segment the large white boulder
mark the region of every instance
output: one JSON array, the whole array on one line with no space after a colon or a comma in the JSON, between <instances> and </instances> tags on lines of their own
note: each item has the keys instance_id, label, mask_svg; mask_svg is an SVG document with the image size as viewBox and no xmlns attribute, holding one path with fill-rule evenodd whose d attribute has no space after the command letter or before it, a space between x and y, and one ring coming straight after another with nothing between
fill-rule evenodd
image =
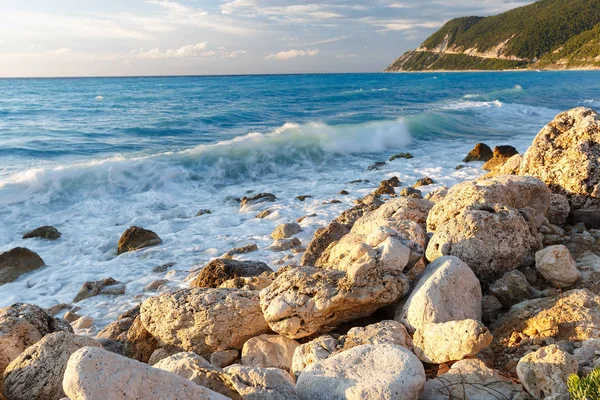
<instances>
[{"instance_id":1,"label":"large white boulder","mask_svg":"<svg viewBox=\"0 0 600 400\"><path fill-rule=\"evenodd\" d=\"M245 343L242 350L241 361L242 365L262 367L273 367L289 371L291 369L293 356L296 349L300 344L296 341L279 335L273 335L265 334L250 339Z\"/></svg>"}]
</instances>

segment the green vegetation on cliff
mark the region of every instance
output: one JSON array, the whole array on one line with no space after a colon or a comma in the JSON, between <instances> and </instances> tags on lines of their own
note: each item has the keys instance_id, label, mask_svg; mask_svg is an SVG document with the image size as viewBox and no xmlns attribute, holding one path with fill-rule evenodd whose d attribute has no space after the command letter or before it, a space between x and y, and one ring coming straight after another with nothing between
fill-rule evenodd
<instances>
[{"instance_id":1,"label":"green vegetation on cliff","mask_svg":"<svg viewBox=\"0 0 600 400\"><path fill-rule=\"evenodd\" d=\"M541 68L559 64L567 67L600 66L600 0L542 0L530 5L514 9L499 15L488 17L465 17L451 20L425 41L419 49L405 54L388 67L388 71L406 70L410 71L423 70L507 69L524 67Z\"/></svg>"}]
</instances>

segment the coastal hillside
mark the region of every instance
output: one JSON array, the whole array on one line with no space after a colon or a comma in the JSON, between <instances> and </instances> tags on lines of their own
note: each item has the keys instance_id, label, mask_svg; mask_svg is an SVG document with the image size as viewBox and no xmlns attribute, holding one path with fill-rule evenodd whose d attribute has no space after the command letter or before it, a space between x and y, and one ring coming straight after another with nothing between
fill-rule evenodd
<instances>
[{"instance_id":1,"label":"coastal hillside","mask_svg":"<svg viewBox=\"0 0 600 400\"><path fill-rule=\"evenodd\" d=\"M425 40L418 49L406 52L387 68L386 72L441 70L494 70L531 68L535 69L600 68L600 0L542 0L530 5L514 9L499 15L488 17L462 17L447 22L441 29Z\"/></svg>"}]
</instances>

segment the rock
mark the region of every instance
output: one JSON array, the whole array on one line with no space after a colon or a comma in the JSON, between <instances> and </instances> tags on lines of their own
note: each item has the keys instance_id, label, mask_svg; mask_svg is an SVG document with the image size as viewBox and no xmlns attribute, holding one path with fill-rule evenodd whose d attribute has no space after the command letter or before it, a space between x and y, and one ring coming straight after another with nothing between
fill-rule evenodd
<instances>
[{"instance_id":1,"label":"rock","mask_svg":"<svg viewBox=\"0 0 600 400\"><path fill-rule=\"evenodd\" d=\"M22 239L38 238L48 240L56 240L61 237L61 233L55 228L51 226L42 226L24 234Z\"/></svg>"},{"instance_id":2,"label":"rock","mask_svg":"<svg viewBox=\"0 0 600 400\"><path fill-rule=\"evenodd\" d=\"M266 272L258 276L250 277L239 277L231 279L221 284L218 288L225 288L247 290L252 290L259 291L267 287L273 282L274 278L273 273Z\"/></svg>"},{"instance_id":3,"label":"rock","mask_svg":"<svg viewBox=\"0 0 600 400\"><path fill-rule=\"evenodd\" d=\"M399 153L390 157L389 160L391 162L397 159L411 159L415 157L411 154L402 152L404 153Z\"/></svg>"},{"instance_id":4,"label":"rock","mask_svg":"<svg viewBox=\"0 0 600 400\"><path fill-rule=\"evenodd\" d=\"M275 240L267 249L274 252L279 252L291 250L298 248L302 245L301 241L297 238L292 238L290 239L285 239Z\"/></svg>"},{"instance_id":5,"label":"rock","mask_svg":"<svg viewBox=\"0 0 600 400\"><path fill-rule=\"evenodd\" d=\"M67 396L72 400L103 400L107 399L116 400L178 399L219 400L224 400L228 398L196 384L175 374L155 368L101 349L90 347L84 347L73 354L68 361L63 382L63 388Z\"/></svg>"},{"instance_id":6,"label":"rock","mask_svg":"<svg viewBox=\"0 0 600 400\"><path fill-rule=\"evenodd\" d=\"M57 314L61 311L65 309L70 309L72 306L68 304L64 303L60 303L55 305L48 308L44 309L44 311L53 316Z\"/></svg>"},{"instance_id":7,"label":"rock","mask_svg":"<svg viewBox=\"0 0 600 400\"><path fill-rule=\"evenodd\" d=\"M71 323L71 327L72 326L74 330L88 329L92 327L94 323L94 319L92 317L88 316L83 316Z\"/></svg>"},{"instance_id":8,"label":"rock","mask_svg":"<svg viewBox=\"0 0 600 400\"><path fill-rule=\"evenodd\" d=\"M573 210L572 215L572 222L575 224L580 223L584 223L587 228L594 229L600 229L600 209L579 209L577 210Z\"/></svg>"},{"instance_id":9,"label":"rock","mask_svg":"<svg viewBox=\"0 0 600 400\"><path fill-rule=\"evenodd\" d=\"M402 322L412 332L425 329L425 326L431 323L439 323L469 319L480 320L482 315L481 305L482 295L479 281L469 266L456 257L441 257L427 266L421 277L403 307L397 308L395 320Z\"/></svg>"},{"instance_id":10,"label":"rock","mask_svg":"<svg viewBox=\"0 0 600 400\"><path fill-rule=\"evenodd\" d=\"M538 242L528 222L520 212L513 208L497 206L493 207L479 204L460 212L452 219L438 226L427 247L426 256L429 261L433 261L439 257L449 255L458 257L470 266L480 280L490 282L507 272L532 263L534 253L538 248Z\"/></svg>"},{"instance_id":11,"label":"rock","mask_svg":"<svg viewBox=\"0 0 600 400\"><path fill-rule=\"evenodd\" d=\"M124 253L134 251L142 248L154 246L161 244L163 242L156 233L146 229L133 226L125 231L119 240L118 245L118 253L119 255Z\"/></svg>"},{"instance_id":12,"label":"rock","mask_svg":"<svg viewBox=\"0 0 600 400\"><path fill-rule=\"evenodd\" d=\"M523 155L517 154L507 159L503 159L502 163L495 165L485 177L486 178L503 175L519 175L521 165L523 160Z\"/></svg>"},{"instance_id":13,"label":"rock","mask_svg":"<svg viewBox=\"0 0 600 400\"><path fill-rule=\"evenodd\" d=\"M536 266L537 271L547 280L560 287L565 288L570 286L582 276L576 267L576 263L569 251L564 245L557 245L545 248L539 251L535 254Z\"/></svg>"},{"instance_id":14,"label":"rock","mask_svg":"<svg viewBox=\"0 0 600 400\"><path fill-rule=\"evenodd\" d=\"M395 187L400 187L402 183L401 183L400 179L396 176L394 176L386 180L381 181L380 185L383 186L383 185Z\"/></svg>"},{"instance_id":15,"label":"rock","mask_svg":"<svg viewBox=\"0 0 600 400\"><path fill-rule=\"evenodd\" d=\"M578 364L575 357L565 352L555 345L551 345L542 348L535 352L527 355L520 360L516 369L520 380L527 392L537 399L544 399L551 395L564 394L568 394L566 383L567 378L572 374L577 374L578 370Z\"/></svg>"},{"instance_id":16,"label":"rock","mask_svg":"<svg viewBox=\"0 0 600 400\"><path fill-rule=\"evenodd\" d=\"M199 217L206 214L212 214L212 212L210 210L206 209L201 209L201 211L200 209L196 215L196 217Z\"/></svg>"},{"instance_id":17,"label":"rock","mask_svg":"<svg viewBox=\"0 0 600 400\"><path fill-rule=\"evenodd\" d=\"M62 380L70 355L84 346L101 347L100 343L93 339L81 336L77 336L63 331L50 334L28 348L18 357L9 364L4 372L4 393L10 400L58 399L65 396L62 387Z\"/></svg>"},{"instance_id":18,"label":"rock","mask_svg":"<svg viewBox=\"0 0 600 400\"><path fill-rule=\"evenodd\" d=\"M552 193L550 207L547 214L548 219L550 223L555 225L562 226L565 224L570 212L570 206L568 200L564 195ZM586 222L584 221L576 221L579 222ZM590 228L594 227L590 225Z\"/></svg>"},{"instance_id":19,"label":"rock","mask_svg":"<svg viewBox=\"0 0 600 400\"><path fill-rule=\"evenodd\" d=\"M503 307L508 308L515 304L531 298L533 293L533 289L522 272L514 270L506 273L499 279L492 283L489 288L489 293L499 300Z\"/></svg>"},{"instance_id":20,"label":"rock","mask_svg":"<svg viewBox=\"0 0 600 400\"><path fill-rule=\"evenodd\" d=\"M341 195L349 195L349 192L345 190L342 190L338 193Z\"/></svg>"},{"instance_id":21,"label":"rock","mask_svg":"<svg viewBox=\"0 0 600 400\"><path fill-rule=\"evenodd\" d=\"M70 323L72 323L81 318L82 317L78 314L72 311L68 311L64 314L63 319Z\"/></svg>"},{"instance_id":22,"label":"rock","mask_svg":"<svg viewBox=\"0 0 600 400\"><path fill-rule=\"evenodd\" d=\"M523 392L522 386L513 382L513 380L486 366L484 362L478 359L466 359L454 363L448 372L436 378L427 381L420 399L433 400L464 399L483 400L513 399L517 400L517 396Z\"/></svg>"},{"instance_id":23,"label":"rock","mask_svg":"<svg viewBox=\"0 0 600 400\"><path fill-rule=\"evenodd\" d=\"M45 264L41 257L34 252L26 248L17 247L5 252L0 253L0 285L15 281L17 279L22 275L40 268L45 265Z\"/></svg>"},{"instance_id":24,"label":"rock","mask_svg":"<svg viewBox=\"0 0 600 400\"><path fill-rule=\"evenodd\" d=\"M378 309L395 302L408 292L409 280L404 273L409 263L413 249L417 249L419 245L402 236L400 232L382 228L366 238L359 235L348 235L339 242L332 244L316 263L322 268L296 268L281 273L270 286L261 291L260 296L263 313L272 330L292 339L296 339L327 331L343 322L370 315ZM406 221L411 229L421 229L414 222Z\"/></svg>"},{"instance_id":25,"label":"rock","mask_svg":"<svg viewBox=\"0 0 600 400\"><path fill-rule=\"evenodd\" d=\"M429 193L425 196L425 200L429 201L431 204L431 208L436 203L437 203L445 198L448 193L448 188L444 186L444 187L435 190Z\"/></svg>"},{"instance_id":26,"label":"rock","mask_svg":"<svg viewBox=\"0 0 600 400\"><path fill-rule=\"evenodd\" d=\"M256 195L248 197L244 196L241 200L241 207L247 206L248 205L252 205L265 202L274 202L279 199L273 194L271 193L261 193Z\"/></svg>"},{"instance_id":27,"label":"rock","mask_svg":"<svg viewBox=\"0 0 600 400\"><path fill-rule=\"evenodd\" d=\"M343 203L339 200L337 199L333 199L331 200L322 202L321 204L323 205L332 204L338 204Z\"/></svg>"},{"instance_id":28,"label":"rock","mask_svg":"<svg viewBox=\"0 0 600 400\"><path fill-rule=\"evenodd\" d=\"M158 266L154 267L151 272L154 273L162 273L166 272L176 264L175 262L171 262Z\"/></svg>"},{"instance_id":29,"label":"rock","mask_svg":"<svg viewBox=\"0 0 600 400\"><path fill-rule=\"evenodd\" d=\"M382 181L380 185L373 193L373 195L377 196L381 196L386 195L395 196L395 191L394 186L393 186L386 181Z\"/></svg>"},{"instance_id":30,"label":"rock","mask_svg":"<svg viewBox=\"0 0 600 400\"><path fill-rule=\"evenodd\" d=\"M374 164L370 165L367 169L368 171L372 171L379 170L386 166L386 162L375 162Z\"/></svg>"},{"instance_id":31,"label":"rock","mask_svg":"<svg viewBox=\"0 0 600 400\"><path fill-rule=\"evenodd\" d=\"M422 193L420 190L412 188L403 188L401 192L400 191L400 196L405 197L418 199L422 199L423 198Z\"/></svg>"},{"instance_id":32,"label":"rock","mask_svg":"<svg viewBox=\"0 0 600 400\"><path fill-rule=\"evenodd\" d=\"M600 339L591 339L585 341L581 343L581 347L574 350L573 354L577 360L579 367L579 375L586 376L592 371L600 366Z\"/></svg>"},{"instance_id":33,"label":"rock","mask_svg":"<svg viewBox=\"0 0 600 400\"><path fill-rule=\"evenodd\" d=\"M209 356L212 352L233 349L241 349L246 340L270 331L268 325L263 317L259 303L258 292L230 289L193 288L162 294L148 299L142 304L140 314L141 320L144 326L153 336L167 344L179 347L187 351L192 351L202 356Z\"/></svg>"},{"instance_id":34,"label":"rock","mask_svg":"<svg viewBox=\"0 0 600 400\"><path fill-rule=\"evenodd\" d=\"M99 295L120 294L125 294L125 285L119 282L112 278L108 278L97 281L93 281L85 282L72 302L76 303L85 299Z\"/></svg>"},{"instance_id":35,"label":"rock","mask_svg":"<svg viewBox=\"0 0 600 400\"><path fill-rule=\"evenodd\" d=\"M299 376L296 387L301 399L321 400L350 399L396 399L417 400L425 382L425 373L421 362L408 350L400 346L385 344L379 345L364 345L356 347L309 366Z\"/></svg>"},{"instance_id":36,"label":"rock","mask_svg":"<svg viewBox=\"0 0 600 400\"><path fill-rule=\"evenodd\" d=\"M302 229L299 224L295 223L288 223L280 225L272 232L271 237L276 240L281 239L285 239L289 238L298 233L302 232Z\"/></svg>"},{"instance_id":37,"label":"rock","mask_svg":"<svg viewBox=\"0 0 600 400\"><path fill-rule=\"evenodd\" d=\"M303 202L307 199L309 198L313 198L313 196L307 195L300 195L302 196L297 196L296 199L302 202Z\"/></svg>"},{"instance_id":38,"label":"rock","mask_svg":"<svg viewBox=\"0 0 600 400\"><path fill-rule=\"evenodd\" d=\"M125 354L129 357L141 362L147 363L153 353L159 346L157 339L154 337L147 331L142 322L140 316L137 316L130 327L127 332L127 339L125 342Z\"/></svg>"},{"instance_id":39,"label":"rock","mask_svg":"<svg viewBox=\"0 0 600 400\"><path fill-rule=\"evenodd\" d=\"M476 355L490 344L493 338L489 331L481 322L469 319L458 321L452 321L441 323L433 323L425 325L422 329L417 330L413 338L415 354L421 361L432 364L439 364L454 361L461 360L467 357Z\"/></svg>"},{"instance_id":40,"label":"rock","mask_svg":"<svg viewBox=\"0 0 600 400\"><path fill-rule=\"evenodd\" d=\"M164 346L166 347L157 348L152 354L148 360L147 364L153 366L162 360L171 356L182 352L183 350L177 347L173 346Z\"/></svg>"},{"instance_id":41,"label":"rock","mask_svg":"<svg viewBox=\"0 0 600 400\"><path fill-rule=\"evenodd\" d=\"M234 365L223 369L230 377L236 391L241 395L243 400L299 400L294 384L293 378L286 372L282 370L274 368L270 368L250 367L238 365Z\"/></svg>"},{"instance_id":42,"label":"rock","mask_svg":"<svg viewBox=\"0 0 600 400\"><path fill-rule=\"evenodd\" d=\"M531 146L524 155L524 161L519 174L535 176L545 182L556 193L566 195L573 210L591 208L597 210L600 206L600 173L598 163L600 155L600 116L594 111L587 108L579 107L560 114L538 133Z\"/></svg>"},{"instance_id":43,"label":"rock","mask_svg":"<svg viewBox=\"0 0 600 400\"><path fill-rule=\"evenodd\" d=\"M498 299L494 296L488 295L484 295L482 298L482 321L487 324L489 324L497 319L503 306Z\"/></svg>"},{"instance_id":44,"label":"rock","mask_svg":"<svg viewBox=\"0 0 600 400\"><path fill-rule=\"evenodd\" d=\"M275 211L271 209L267 209L259 213L255 216L255 218L260 219L264 219L271 215L271 214Z\"/></svg>"},{"instance_id":45,"label":"rock","mask_svg":"<svg viewBox=\"0 0 600 400\"><path fill-rule=\"evenodd\" d=\"M144 292L153 292L158 291L162 286L164 289L165 285L170 281L168 279L161 279L150 282L144 289Z\"/></svg>"},{"instance_id":46,"label":"rock","mask_svg":"<svg viewBox=\"0 0 600 400\"><path fill-rule=\"evenodd\" d=\"M259 249L257 245L253 243L240 247L234 248L225 253L222 258L229 259L233 259L233 256L239 254L246 254L252 252L258 251Z\"/></svg>"},{"instance_id":47,"label":"rock","mask_svg":"<svg viewBox=\"0 0 600 400\"><path fill-rule=\"evenodd\" d=\"M243 345L241 360L241 365L263 367L273 367L288 371L291 369L294 352L300 344L297 341L289 339L279 335L269 335L265 334L250 339Z\"/></svg>"},{"instance_id":48,"label":"rock","mask_svg":"<svg viewBox=\"0 0 600 400\"><path fill-rule=\"evenodd\" d=\"M243 399L233 387L230 377L218 368L212 365L207 361L194 353L186 352L180 352L159 361L153 367L173 373L196 384L216 392L233 399Z\"/></svg>"},{"instance_id":49,"label":"rock","mask_svg":"<svg viewBox=\"0 0 600 400\"><path fill-rule=\"evenodd\" d=\"M484 161L489 161L493 157L493 153L491 148L487 145L483 143L477 143L474 147L463 160L463 162Z\"/></svg>"},{"instance_id":50,"label":"rock","mask_svg":"<svg viewBox=\"0 0 600 400\"><path fill-rule=\"evenodd\" d=\"M352 233L366 235L370 234L377 226L392 226L396 224L400 221L407 220L413 221L424 227L429 212L434 204L427 200L401 197L389 201L374 211L365 214L355 222L351 230Z\"/></svg>"},{"instance_id":51,"label":"rock","mask_svg":"<svg viewBox=\"0 0 600 400\"><path fill-rule=\"evenodd\" d=\"M239 351L234 349L230 350L226 350L213 353L210 358L210 363L215 366L221 368L228 367L226 366L232 365L239 356Z\"/></svg>"},{"instance_id":52,"label":"rock","mask_svg":"<svg viewBox=\"0 0 600 400\"><path fill-rule=\"evenodd\" d=\"M258 276L265 272L273 272L265 263L254 261L240 261L224 259L215 259L205 265L197 276L190 284L191 287L200 287L217 288L225 282L231 279L239 277L249 277Z\"/></svg>"},{"instance_id":53,"label":"rock","mask_svg":"<svg viewBox=\"0 0 600 400\"><path fill-rule=\"evenodd\" d=\"M403 325L396 321L389 321L384 321L364 327L356 327L349 330L347 334L336 338L332 336L328 335L321 336L311 341L299 346L294 353L292 365L292 372L296 376L308 366L314 363L319 362L331 356L361 345L368 344L392 344L404 347L412 351L413 347L412 339Z\"/></svg>"},{"instance_id":54,"label":"rock","mask_svg":"<svg viewBox=\"0 0 600 400\"><path fill-rule=\"evenodd\" d=\"M513 156L518 154L518 152L513 146L505 145L503 146L498 146L494 148L493 155L492 159L486 162L482 168L485 170L490 171L502 165L508 161Z\"/></svg>"},{"instance_id":55,"label":"rock","mask_svg":"<svg viewBox=\"0 0 600 400\"><path fill-rule=\"evenodd\" d=\"M416 182L413 186L413 188L418 188L418 187L431 185L435 183L434 180L429 177L425 177L416 181Z\"/></svg>"}]
</instances>

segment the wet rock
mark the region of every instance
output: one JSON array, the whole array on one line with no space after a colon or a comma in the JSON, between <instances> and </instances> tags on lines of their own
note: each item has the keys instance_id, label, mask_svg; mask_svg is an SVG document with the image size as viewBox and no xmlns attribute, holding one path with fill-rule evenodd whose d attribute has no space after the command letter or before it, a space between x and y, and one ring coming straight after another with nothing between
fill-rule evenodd
<instances>
[{"instance_id":1,"label":"wet rock","mask_svg":"<svg viewBox=\"0 0 600 400\"><path fill-rule=\"evenodd\" d=\"M376 162L368 167L367 170L370 171L380 170L381 169L387 165L386 162Z\"/></svg>"},{"instance_id":2,"label":"wet rock","mask_svg":"<svg viewBox=\"0 0 600 400\"><path fill-rule=\"evenodd\" d=\"M238 365L234 365L223 369L229 375L235 389L240 394L244 400L299 400L295 387L293 378L285 371L275 368L269 368L251 367Z\"/></svg>"},{"instance_id":3,"label":"wet rock","mask_svg":"<svg viewBox=\"0 0 600 400\"><path fill-rule=\"evenodd\" d=\"M523 394L523 387L504 375L486 366L484 362L478 359L467 359L454 363L448 372L436 378L429 380L425 385L421 399L434 400L462 399L485 400L512 399L516 400L518 395Z\"/></svg>"},{"instance_id":4,"label":"wet rock","mask_svg":"<svg viewBox=\"0 0 600 400\"><path fill-rule=\"evenodd\" d=\"M269 327L262 314L259 302L258 292L230 289L193 288L166 293L151 298L142 303L140 313L141 321L150 334L165 343L174 346L208 357L213 352L231 349L240 349L247 340L258 335L269 332Z\"/></svg>"},{"instance_id":5,"label":"wet rock","mask_svg":"<svg viewBox=\"0 0 600 400\"><path fill-rule=\"evenodd\" d=\"M539 399L547 398L553 395L568 395L568 390L566 385L566 381L569 376L578 372L578 364L576 358L570 354L565 352L555 345L552 345L542 348L533 353L528 354L519 361L516 370L520 380L524 387L534 398Z\"/></svg>"},{"instance_id":6,"label":"wet rock","mask_svg":"<svg viewBox=\"0 0 600 400\"><path fill-rule=\"evenodd\" d=\"M151 272L154 273L162 273L166 272L176 264L177 263L172 262L168 262L170 263L163 264L159 266L153 268Z\"/></svg>"},{"instance_id":7,"label":"wet rock","mask_svg":"<svg viewBox=\"0 0 600 400\"><path fill-rule=\"evenodd\" d=\"M306 199L313 198L313 196L307 195L300 195L302 196L297 196L296 199L302 202L304 202Z\"/></svg>"},{"instance_id":8,"label":"wet rock","mask_svg":"<svg viewBox=\"0 0 600 400\"><path fill-rule=\"evenodd\" d=\"M250 339L244 344L241 357L241 364L246 366L271 367L282 369L288 371L291 369L294 352L300 344L297 341L289 339L279 335L271 335L265 334Z\"/></svg>"},{"instance_id":9,"label":"wet rock","mask_svg":"<svg viewBox=\"0 0 600 400\"><path fill-rule=\"evenodd\" d=\"M497 206L493 207L477 205L460 212L451 219L438 226L427 247L426 256L429 261L433 261L439 257L447 255L456 256L468 264L481 281L490 282L507 272L532 263L534 254L539 245L537 239L523 215L515 209L506 207Z\"/></svg>"},{"instance_id":10,"label":"wet rock","mask_svg":"<svg viewBox=\"0 0 600 400\"><path fill-rule=\"evenodd\" d=\"M242 399L234 388L230 377L219 368L212 365L203 358L194 353L186 352L180 352L159 361L153 367L173 373L196 384L233 399Z\"/></svg>"},{"instance_id":11,"label":"wet rock","mask_svg":"<svg viewBox=\"0 0 600 400\"><path fill-rule=\"evenodd\" d=\"M224 368L228 366L233 364L240 354L238 350L233 349L231 350L226 350L213 353L210 358L210 363L215 366L220 368Z\"/></svg>"},{"instance_id":12,"label":"wet rock","mask_svg":"<svg viewBox=\"0 0 600 400\"><path fill-rule=\"evenodd\" d=\"M297 390L301 398L318 400L341 399L396 399L417 400L425 382L425 373L421 362L407 349L397 345L384 344L380 345L362 345L343 352L317 363L310 365L300 375L297 382Z\"/></svg>"},{"instance_id":13,"label":"wet rock","mask_svg":"<svg viewBox=\"0 0 600 400\"><path fill-rule=\"evenodd\" d=\"M292 238L290 239L283 239L275 240L267 249L274 252L279 252L291 250L298 248L302 245L301 241L297 238Z\"/></svg>"},{"instance_id":14,"label":"wet rock","mask_svg":"<svg viewBox=\"0 0 600 400\"><path fill-rule=\"evenodd\" d=\"M99 295L108 295L125 294L125 285L117 281L112 278L108 278L97 281L93 281L85 282L72 302L76 303L85 299Z\"/></svg>"},{"instance_id":15,"label":"wet rock","mask_svg":"<svg viewBox=\"0 0 600 400\"><path fill-rule=\"evenodd\" d=\"M539 251L535 254L536 266L537 271L546 279L556 285L562 288L569 287L579 279L581 275L579 271L576 267L576 263L569 251L564 245L558 245L545 248Z\"/></svg>"},{"instance_id":16,"label":"wet rock","mask_svg":"<svg viewBox=\"0 0 600 400\"><path fill-rule=\"evenodd\" d=\"M386 195L395 196L395 191L394 186L393 186L387 181L382 181L380 185L373 193L373 195L378 196Z\"/></svg>"},{"instance_id":17,"label":"wet rock","mask_svg":"<svg viewBox=\"0 0 600 400\"><path fill-rule=\"evenodd\" d=\"M396 321L383 321L378 323L369 325L365 327L356 327L349 330L347 334L336 337L329 335L321 336L311 341L299 346L294 353L292 364L292 372L296 376L308 366L326 359L331 356L361 345L368 344L392 344L404 347L412 351L413 347L412 339L403 325Z\"/></svg>"},{"instance_id":18,"label":"wet rock","mask_svg":"<svg viewBox=\"0 0 600 400\"><path fill-rule=\"evenodd\" d=\"M467 357L476 355L490 344L493 338L489 331L481 322L470 319L465 320L426 324L423 328L416 331L413 339L415 355L423 362L434 364L439 364L454 361L461 360Z\"/></svg>"},{"instance_id":19,"label":"wet rock","mask_svg":"<svg viewBox=\"0 0 600 400\"><path fill-rule=\"evenodd\" d=\"M118 243L118 253L119 255L124 253L134 251L142 248L154 246L161 244L163 242L157 234L149 230L134 226L123 233Z\"/></svg>"},{"instance_id":20,"label":"wet rock","mask_svg":"<svg viewBox=\"0 0 600 400\"><path fill-rule=\"evenodd\" d=\"M512 146L506 145L501 146L494 147L493 155L492 159L486 162L483 167L484 170L490 171L504 164L512 157L519 154L517 150Z\"/></svg>"},{"instance_id":21,"label":"wet rock","mask_svg":"<svg viewBox=\"0 0 600 400\"><path fill-rule=\"evenodd\" d=\"M150 283L144 288L144 292L153 292L157 291L162 287L164 289L165 285L170 281L166 279L160 279L154 281Z\"/></svg>"},{"instance_id":22,"label":"wet rock","mask_svg":"<svg viewBox=\"0 0 600 400\"><path fill-rule=\"evenodd\" d=\"M429 177L423 177L425 178L418 179L414 185L413 184L413 188L417 188L419 187L431 185L435 183L434 180Z\"/></svg>"},{"instance_id":23,"label":"wet rock","mask_svg":"<svg viewBox=\"0 0 600 400\"><path fill-rule=\"evenodd\" d=\"M247 206L248 205L252 205L265 202L274 202L279 199L273 194L271 193L261 193L256 195L248 197L244 196L241 200L241 207Z\"/></svg>"},{"instance_id":24,"label":"wet rock","mask_svg":"<svg viewBox=\"0 0 600 400\"><path fill-rule=\"evenodd\" d=\"M18 357L9 364L4 372L4 393L10 400L58 399L65 396L62 386L62 379L70 355L84 346L101 347L100 343L93 339L81 336L77 336L67 332L57 332L48 335L27 349Z\"/></svg>"},{"instance_id":25,"label":"wet rock","mask_svg":"<svg viewBox=\"0 0 600 400\"><path fill-rule=\"evenodd\" d=\"M399 153L390 157L389 160L391 162L397 159L411 159L415 157L413 155L409 153L403 152L404 153Z\"/></svg>"},{"instance_id":26,"label":"wet rock","mask_svg":"<svg viewBox=\"0 0 600 400\"><path fill-rule=\"evenodd\" d=\"M481 320L481 305L482 295L479 281L469 266L456 257L442 257L429 264L404 305L397 309L395 320L402 322L411 332L424 329L429 323L440 323L468 319Z\"/></svg>"},{"instance_id":27,"label":"wet rock","mask_svg":"<svg viewBox=\"0 0 600 400\"><path fill-rule=\"evenodd\" d=\"M422 199L423 198L422 193L420 190L414 188L410 188L406 187L408 188L403 188L401 192L400 191L400 196L405 197L418 199Z\"/></svg>"},{"instance_id":28,"label":"wet rock","mask_svg":"<svg viewBox=\"0 0 600 400\"><path fill-rule=\"evenodd\" d=\"M381 181L380 186L387 185L394 187L400 187L402 183L401 182L397 176L394 176L386 180Z\"/></svg>"},{"instance_id":29,"label":"wet rock","mask_svg":"<svg viewBox=\"0 0 600 400\"><path fill-rule=\"evenodd\" d=\"M234 255L241 254L246 254L252 252L258 251L259 249L257 245L253 243L247 245L239 247L234 248L227 252L222 258L232 259Z\"/></svg>"},{"instance_id":30,"label":"wet rock","mask_svg":"<svg viewBox=\"0 0 600 400\"><path fill-rule=\"evenodd\" d=\"M71 323L71 327L72 326L74 330L88 329L92 327L94 323L94 319L92 317L88 316L82 316L76 320Z\"/></svg>"},{"instance_id":31,"label":"wet rock","mask_svg":"<svg viewBox=\"0 0 600 400\"><path fill-rule=\"evenodd\" d=\"M40 268L45 265L45 264L41 257L34 252L26 248L17 247L5 252L0 253L0 285L15 281L17 279L22 275Z\"/></svg>"},{"instance_id":32,"label":"wet rock","mask_svg":"<svg viewBox=\"0 0 600 400\"><path fill-rule=\"evenodd\" d=\"M102 400L108 399L115 400L141 400L153 398L160 399L175 399L224 400L228 398L176 375L118 355L98 348L90 347L84 347L70 356L64 375L63 388L66 394L71 399Z\"/></svg>"},{"instance_id":33,"label":"wet rock","mask_svg":"<svg viewBox=\"0 0 600 400\"><path fill-rule=\"evenodd\" d=\"M61 233L55 228L51 226L42 226L24 234L22 239L38 238L48 240L56 240L61 237Z\"/></svg>"},{"instance_id":34,"label":"wet rock","mask_svg":"<svg viewBox=\"0 0 600 400\"><path fill-rule=\"evenodd\" d=\"M571 210L586 209L600 209L600 171L598 161L600 154L600 116L594 111L587 108L579 107L560 114L538 133L531 146L524 155L524 161L519 174L538 177L552 188L553 192L566 195L571 205Z\"/></svg>"},{"instance_id":35,"label":"wet rock","mask_svg":"<svg viewBox=\"0 0 600 400\"><path fill-rule=\"evenodd\" d=\"M491 148L487 145L483 143L477 143L474 147L463 160L463 162L484 161L489 161L493 157L493 153Z\"/></svg>"},{"instance_id":36,"label":"wet rock","mask_svg":"<svg viewBox=\"0 0 600 400\"><path fill-rule=\"evenodd\" d=\"M509 308L513 305L529 299L533 296L533 290L526 277L523 273L517 270L513 270L505 274L499 279L492 283L489 288L490 294L497 298L504 308Z\"/></svg>"},{"instance_id":37,"label":"wet rock","mask_svg":"<svg viewBox=\"0 0 600 400\"><path fill-rule=\"evenodd\" d=\"M341 195L349 195L349 192L345 190L342 190L338 193Z\"/></svg>"},{"instance_id":38,"label":"wet rock","mask_svg":"<svg viewBox=\"0 0 600 400\"><path fill-rule=\"evenodd\" d=\"M201 211L200 209L196 215L196 217L199 217L206 214L212 214L212 212L210 210L206 209L201 209Z\"/></svg>"},{"instance_id":39,"label":"wet rock","mask_svg":"<svg viewBox=\"0 0 600 400\"><path fill-rule=\"evenodd\" d=\"M239 277L249 277L258 276L265 272L273 272L265 263L254 261L240 261L224 259L215 259L205 265L195 279L191 282L190 287L198 287L217 288L226 281Z\"/></svg>"},{"instance_id":40,"label":"wet rock","mask_svg":"<svg viewBox=\"0 0 600 400\"><path fill-rule=\"evenodd\" d=\"M255 217L255 218L260 219L264 219L268 217L269 216L274 213L274 210L270 209L268 209L258 213Z\"/></svg>"},{"instance_id":41,"label":"wet rock","mask_svg":"<svg viewBox=\"0 0 600 400\"><path fill-rule=\"evenodd\" d=\"M296 223L286 223L280 225L272 232L271 237L276 240L289 238L298 233L302 232L302 229L300 225Z\"/></svg>"}]
</instances>

